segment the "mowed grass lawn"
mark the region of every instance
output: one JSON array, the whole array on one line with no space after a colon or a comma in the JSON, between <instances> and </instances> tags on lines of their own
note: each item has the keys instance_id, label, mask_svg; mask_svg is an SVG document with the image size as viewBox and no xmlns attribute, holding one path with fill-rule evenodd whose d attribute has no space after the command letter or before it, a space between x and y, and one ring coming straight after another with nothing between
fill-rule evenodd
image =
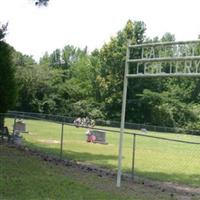
<instances>
[{"instance_id":1,"label":"mowed grass lawn","mask_svg":"<svg viewBox=\"0 0 200 200\"><path fill-rule=\"evenodd\" d=\"M195 186L200 186L200 145L187 144L149 138L141 136L136 136L135 168L136 175L158 180L175 182L187 184ZM112 132L113 128L106 132L107 145L88 143L86 141L86 134L85 136L86 129L82 128L77 128L65 125L64 128L63 157L75 160L94 164L117 170L118 152L119 134ZM39 149L49 153L59 155L60 151L61 124L59 124L37 120L25 120L28 132L29 133L23 133L23 137L27 145L29 145L33 148ZM132 167L132 162L133 136L125 134L124 136L123 155L123 172L130 172ZM200 137L198 136L179 134L147 132L146 134L156 136L173 139L183 140L187 141L200 142ZM12 131L13 119L7 119L6 123L10 130ZM126 130L132 132L134 130Z\"/></svg>"},{"instance_id":2,"label":"mowed grass lawn","mask_svg":"<svg viewBox=\"0 0 200 200\"><path fill-rule=\"evenodd\" d=\"M116 181L115 177L101 176L96 172L87 171L74 166L65 166L61 163L49 162L45 161L40 156L36 156L27 151L16 149L0 144L0 199L3 200L134 200L174 200L183 195L178 193L173 193L173 199L171 191L166 191L164 192L160 189L156 187L150 187L146 185L134 183L131 181L125 181L120 188L116 188ZM195 200L199 199L198 196L194 196L191 200Z\"/></svg>"},{"instance_id":3,"label":"mowed grass lawn","mask_svg":"<svg viewBox=\"0 0 200 200\"><path fill-rule=\"evenodd\" d=\"M139 195L130 191L128 195L122 190L117 190L114 185L112 181L102 177L95 176L95 174L91 174L85 173L71 167L67 167L60 165L56 165L52 163L46 162L40 159L25 152L20 151L13 148L9 148L5 146L0 144L0 199L3 200L55 200L116 200L120 200L124 199L129 200L133 199L138 200L142 200L149 199L139 192ZM107 185L108 189L102 186L101 184ZM151 200L155 199L154 198L152 193ZM161 198L165 200L165 197Z\"/></svg>"}]
</instances>

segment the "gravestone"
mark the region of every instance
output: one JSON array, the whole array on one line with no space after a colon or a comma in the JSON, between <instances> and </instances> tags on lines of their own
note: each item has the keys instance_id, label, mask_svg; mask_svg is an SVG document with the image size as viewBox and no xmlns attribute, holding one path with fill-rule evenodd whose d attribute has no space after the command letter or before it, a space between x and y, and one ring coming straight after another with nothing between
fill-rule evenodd
<instances>
[{"instance_id":1,"label":"gravestone","mask_svg":"<svg viewBox=\"0 0 200 200\"><path fill-rule=\"evenodd\" d=\"M94 143L108 144L106 141L106 132L99 130L91 130L90 133L96 137L96 141L95 139Z\"/></svg>"},{"instance_id":2,"label":"gravestone","mask_svg":"<svg viewBox=\"0 0 200 200\"><path fill-rule=\"evenodd\" d=\"M17 132L26 132L26 124L24 122L20 121L16 121L16 123L14 125L14 131Z\"/></svg>"}]
</instances>

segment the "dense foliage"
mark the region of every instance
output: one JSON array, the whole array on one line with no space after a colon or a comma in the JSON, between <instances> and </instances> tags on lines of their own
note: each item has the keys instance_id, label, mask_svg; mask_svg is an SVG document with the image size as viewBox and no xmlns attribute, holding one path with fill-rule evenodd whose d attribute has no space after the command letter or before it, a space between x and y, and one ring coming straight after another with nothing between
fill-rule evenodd
<instances>
[{"instance_id":1,"label":"dense foliage","mask_svg":"<svg viewBox=\"0 0 200 200\"><path fill-rule=\"evenodd\" d=\"M35 1L35 5L38 6L47 6L49 1L50 0L33 0Z\"/></svg>"},{"instance_id":2,"label":"dense foliage","mask_svg":"<svg viewBox=\"0 0 200 200\"><path fill-rule=\"evenodd\" d=\"M123 79L127 40L131 40L131 44L139 44L145 42L171 41L176 39L174 35L167 33L160 39L156 37L152 39L145 37L146 28L144 23L139 21L132 22L130 19L124 28L117 33L116 37L112 37L108 43L105 43L101 49L97 49L90 53L87 52L87 47L83 49L78 48L71 45L67 45L62 49L56 49L51 54L45 53L38 64L29 56L23 55L19 52L15 52L14 60L16 69L16 75L18 90L18 98L15 110L59 114L70 116L86 116L120 121L122 98ZM200 96L200 79L180 78L168 78L164 79L157 78L147 79L135 79L129 81L128 90L126 121L140 123L145 123L164 126L183 126L198 127L200 108L199 104ZM138 54L141 52L133 52L132 53Z\"/></svg>"},{"instance_id":3,"label":"dense foliage","mask_svg":"<svg viewBox=\"0 0 200 200\"><path fill-rule=\"evenodd\" d=\"M13 63L12 55L13 49L3 40L6 34L7 26L8 25L2 25L0 28L0 113L4 113L14 104L16 95L15 78L14 79L15 73ZM2 115L0 115L0 129L2 128L4 123L4 119Z\"/></svg>"}]
</instances>

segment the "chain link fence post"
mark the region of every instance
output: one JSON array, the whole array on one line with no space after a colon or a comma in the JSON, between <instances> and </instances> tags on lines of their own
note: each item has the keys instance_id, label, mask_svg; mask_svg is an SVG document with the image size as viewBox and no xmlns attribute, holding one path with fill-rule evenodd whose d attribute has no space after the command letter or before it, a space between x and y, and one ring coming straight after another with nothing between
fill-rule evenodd
<instances>
[{"instance_id":1,"label":"chain link fence post","mask_svg":"<svg viewBox=\"0 0 200 200\"><path fill-rule=\"evenodd\" d=\"M14 143L14 139L16 126L17 115L15 113L14 117L13 128L12 137L12 141L11 139L12 143Z\"/></svg>"},{"instance_id":2,"label":"chain link fence post","mask_svg":"<svg viewBox=\"0 0 200 200\"><path fill-rule=\"evenodd\" d=\"M60 148L60 159L62 159L63 153L63 139L64 125L64 120L61 125L61 135Z\"/></svg>"},{"instance_id":3,"label":"chain link fence post","mask_svg":"<svg viewBox=\"0 0 200 200\"><path fill-rule=\"evenodd\" d=\"M133 134L133 143L132 156L132 180L134 180L135 170L135 157L136 143L136 134Z\"/></svg>"}]
</instances>

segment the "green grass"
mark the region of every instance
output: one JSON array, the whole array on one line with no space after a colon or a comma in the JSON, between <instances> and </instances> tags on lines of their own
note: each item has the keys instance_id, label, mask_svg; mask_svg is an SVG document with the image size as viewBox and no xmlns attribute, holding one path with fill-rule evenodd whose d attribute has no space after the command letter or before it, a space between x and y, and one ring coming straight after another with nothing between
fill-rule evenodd
<instances>
[{"instance_id":1,"label":"green grass","mask_svg":"<svg viewBox=\"0 0 200 200\"><path fill-rule=\"evenodd\" d=\"M22 152L0 145L0 161L1 165L0 170L0 199L5 200L24 200L28 199L33 200L47 200L51 199L68 200L112 200L129 199L141 200L147 198L142 198L136 197L133 193L129 196L125 196L115 189L111 193L109 190L105 191L99 188L98 183L100 180L93 174L88 175L80 172L76 170L59 165L55 166L54 164L42 161L37 157L31 156L26 153ZM105 184L112 184L105 181L102 177L101 180Z\"/></svg>"},{"instance_id":2,"label":"green grass","mask_svg":"<svg viewBox=\"0 0 200 200\"><path fill-rule=\"evenodd\" d=\"M137 136L136 139L136 153L135 166L136 174L153 179L165 181L170 181L192 185L196 186L200 186L200 169L199 165L200 161L200 145L182 144L183 143L172 142ZM75 160L92 163L98 165L114 169L117 169L118 150L119 134L112 132L116 128L110 129L111 131L107 132L107 139L108 145L94 144L86 142L86 137L85 135L86 129L82 128L78 128L64 125L64 133L63 156ZM59 155L60 153L60 139L61 125L44 121L30 120L25 120L29 134L24 133L23 136L27 144L35 148L54 154ZM132 161L132 143L133 137L130 135L124 135L123 158L123 170L126 172L131 171ZM170 134L164 134L152 132L148 132L147 134L166 138L176 139L189 141L200 142L200 137L198 136ZM7 118L6 123L12 131L13 120ZM130 132L134 130L126 130Z\"/></svg>"}]
</instances>

